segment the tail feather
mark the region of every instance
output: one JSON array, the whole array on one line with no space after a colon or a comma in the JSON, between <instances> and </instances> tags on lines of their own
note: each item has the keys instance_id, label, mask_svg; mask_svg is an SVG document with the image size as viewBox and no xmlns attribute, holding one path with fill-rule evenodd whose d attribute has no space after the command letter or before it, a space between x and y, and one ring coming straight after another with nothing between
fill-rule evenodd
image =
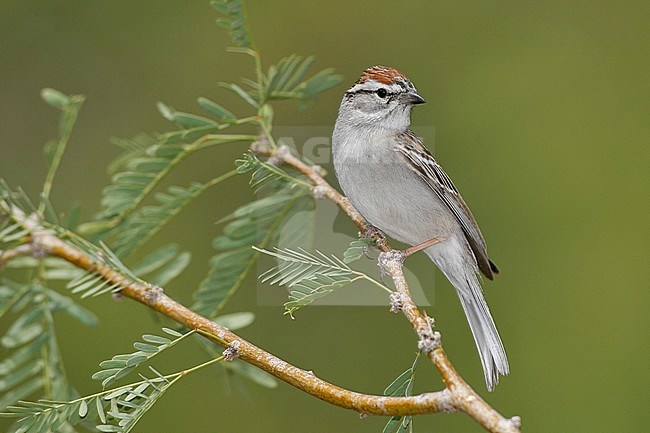
<instances>
[{"instance_id":1,"label":"tail feather","mask_svg":"<svg viewBox=\"0 0 650 433\"><path fill-rule=\"evenodd\" d=\"M458 257L448 254L454 250L448 250L442 255L440 251L432 247L426 252L447 277L455 288L466 316L476 344L483 369L488 390L492 392L499 379L499 374L504 375L509 374L509 367L506 353L484 297L480 283L478 279L477 270Z\"/></svg>"},{"instance_id":2,"label":"tail feather","mask_svg":"<svg viewBox=\"0 0 650 433\"><path fill-rule=\"evenodd\" d=\"M473 275L473 279L465 280L466 285L461 289L456 289L465 313L477 347L482 365L488 390L492 392L499 379L499 374L504 375L509 374L509 367L505 350L485 300L477 278Z\"/></svg>"}]
</instances>

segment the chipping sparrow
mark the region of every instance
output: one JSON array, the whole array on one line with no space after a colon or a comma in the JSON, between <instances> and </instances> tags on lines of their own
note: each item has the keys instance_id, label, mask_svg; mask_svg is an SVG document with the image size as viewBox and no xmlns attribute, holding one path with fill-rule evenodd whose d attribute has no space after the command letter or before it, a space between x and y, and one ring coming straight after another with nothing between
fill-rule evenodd
<instances>
[{"instance_id":1,"label":"chipping sparrow","mask_svg":"<svg viewBox=\"0 0 650 433\"><path fill-rule=\"evenodd\" d=\"M393 238L413 246L420 245L434 238L441 241L423 249L455 287L470 326L481 360L488 389L492 391L500 375L509 374L509 367L505 351L483 295L478 276L479 271L491 280L499 270L488 258L484 239L470 211L452 182L420 140L409 128L412 106L425 102L405 75L392 67L375 66L367 69L355 84L344 93L333 135L332 144L334 166L339 183L350 201L371 224Z\"/></svg>"}]
</instances>

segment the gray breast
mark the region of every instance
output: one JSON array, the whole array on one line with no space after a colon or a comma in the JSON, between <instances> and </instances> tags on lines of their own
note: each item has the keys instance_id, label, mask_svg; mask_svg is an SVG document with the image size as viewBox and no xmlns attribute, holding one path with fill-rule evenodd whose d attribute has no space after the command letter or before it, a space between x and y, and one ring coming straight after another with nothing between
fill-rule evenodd
<instances>
[{"instance_id":1,"label":"gray breast","mask_svg":"<svg viewBox=\"0 0 650 433\"><path fill-rule=\"evenodd\" d=\"M394 149L391 144L377 140L370 146L365 146L361 152L346 152L346 143L340 143L334 158L334 164L341 187L352 203L370 223L391 237L412 245L418 244L434 237L449 233L454 223L453 216L428 185L413 172Z\"/></svg>"}]
</instances>

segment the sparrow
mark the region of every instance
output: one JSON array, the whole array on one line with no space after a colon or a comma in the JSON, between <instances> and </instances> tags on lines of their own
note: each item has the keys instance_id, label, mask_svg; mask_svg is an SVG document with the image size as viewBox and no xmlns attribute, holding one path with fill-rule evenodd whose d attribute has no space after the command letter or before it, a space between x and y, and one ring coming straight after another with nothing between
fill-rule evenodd
<instances>
[{"instance_id":1,"label":"sparrow","mask_svg":"<svg viewBox=\"0 0 650 433\"><path fill-rule=\"evenodd\" d=\"M342 189L352 204L366 219L369 223L390 237L412 246L412 251L422 248L455 288L470 327L481 361L488 390L492 391L500 376L510 373L506 353L483 294L479 273L492 280L499 270L488 257L485 240L470 210L451 180L419 138L410 128L412 106L425 103L409 79L401 72L391 67L374 66L365 70L359 79L345 92L338 113L332 139L333 160L336 176Z\"/></svg>"}]
</instances>

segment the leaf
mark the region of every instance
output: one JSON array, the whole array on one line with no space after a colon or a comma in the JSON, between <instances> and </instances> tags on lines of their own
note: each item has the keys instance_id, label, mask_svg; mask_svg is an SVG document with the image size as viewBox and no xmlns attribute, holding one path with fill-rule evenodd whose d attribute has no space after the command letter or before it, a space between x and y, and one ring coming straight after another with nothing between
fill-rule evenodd
<instances>
[{"instance_id":1,"label":"leaf","mask_svg":"<svg viewBox=\"0 0 650 433\"><path fill-rule=\"evenodd\" d=\"M9 406L29 396L43 387L44 383L43 377L37 376L27 381L7 392L0 398L0 410L4 410Z\"/></svg>"},{"instance_id":2,"label":"leaf","mask_svg":"<svg viewBox=\"0 0 650 433\"><path fill-rule=\"evenodd\" d=\"M126 360L122 359L113 359L109 360L105 360L99 363L100 367L104 368L105 369L120 368L125 367L127 363Z\"/></svg>"},{"instance_id":3,"label":"leaf","mask_svg":"<svg viewBox=\"0 0 650 433\"><path fill-rule=\"evenodd\" d=\"M216 317L213 321L231 330L235 330L243 328L253 323L255 319L255 314L251 312L241 312L237 313L233 313Z\"/></svg>"},{"instance_id":4,"label":"leaf","mask_svg":"<svg viewBox=\"0 0 650 433\"><path fill-rule=\"evenodd\" d=\"M151 343L158 344L165 344L163 345L169 344L173 341L165 337L158 336L149 334L144 334L142 337L144 341Z\"/></svg>"},{"instance_id":5,"label":"leaf","mask_svg":"<svg viewBox=\"0 0 650 433\"><path fill-rule=\"evenodd\" d=\"M177 244L171 244L162 247L148 255L133 267L133 271L146 280L160 286L164 286L183 272L190 263L191 255L189 252L180 252ZM157 271L159 271L152 276L152 274Z\"/></svg>"},{"instance_id":6,"label":"leaf","mask_svg":"<svg viewBox=\"0 0 650 433\"><path fill-rule=\"evenodd\" d=\"M98 425L97 424L96 429L102 432L122 432L124 431L122 427L121 426L107 425Z\"/></svg>"},{"instance_id":7,"label":"leaf","mask_svg":"<svg viewBox=\"0 0 650 433\"><path fill-rule=\"evenodd\" d=\"M100 397L95 397L95 404L99 419L100 417L101 422L106 423L106 419L105 412L103 407L102 400Z\"/></svg>"},{"instance_id":8,"label":"leaf","mask_svg":"<svg viewBox=\"0 0 650 433\"><path fill-rule=\"evenodd\" d=\"M226 18L217 19L217 23L221 26L229 30L229 34L235 45L243 47L252 47L250 31L247 24L241 0L213 0L209 3L214 9L226 16Z\"/></svg>"},{"instance_id":9,"label":"leaf","mask_svg":"<svg viewBox=\"0 0 650 433\"><path fill-rule=\"evenodd\" d=\"M172 329L168 328L162 328L162 330L168 334L173 335L171 336L181 337L182 335L182 334Z\"/></svg>"},{"instance_id":10,"label":"leaf","mask_svg":"<svg viewBox=\"0 0 650 433\"><path fill-rule=\"evenodd\" d=\"M62 109L66 108L70 102L69 97L57 90L50 88L44 88L41 92L41 96L44 101L50 105L57 108Z\"/></svg>"},{"instance_id":11,"label":"leaf","mask_svg":"<svg viewBox=\"0 0 650 433\"><path fill-rule=\"evenodd\" d=\"M241 97L242 99L255 108L260 108L260 103L255 100L256 95L247 92L238 85L233 83L225 83L221 82L223 83L219 83L222 87L226 88L232 91Z\"/></svg>"},{"instance_id":12,"label":"leaf","mask_svg":"<svg viewBox=\"0 0 650 433\"><path fill-rule=\"evenodd\" d=\"M192 147L199 148L193 145L204 139L209 135L212 135L229 126L228 124L220 125L215 123L207 125L173 131L165 133L159 136L160 144L171 145L176 144L191 143Z\"/></svg>"},{"instance_id":13,"label":"leaf","mask_svg":"<svg viewBox=\"0 0 650 433\"><path fill-rule=\"evenodd\" d=\"M59 295L51 296L50 290L38 284L19 285L5 280L0 288L10 289L5 298L0 296L0 309L20 313L11 324L5 327L6 331L2 338L2 345L9 350L3 354L3 359L0 364L0 410L14 405L19 401L41 390L46 383L50 398L65 399L71 397L71 388L67 381L61 360L57 342L52 313L63 308L70 309L71 305L64 301L65 297ZM42 264L50 266L59 262L47 258ZM14 309L4 302L7 298L13 303ZM53 420L53 425L58 424L58 420Z\"/></svg>"},{"instance_id":14,"label":"leaf","mask_svg":"<svg viewBox=\"0 0 650 433\"><path fill-rule=\"evenodd\" d=\"M88 411L88 403L84 400L82 400L80 405L78 413L81 418L85 417L87 415Z\"/></svg>"},{"instance_id":15,"label":"leaf","mask_svg":"<svg viewBox=\"0 0 650 433\"><path fill-rule=\"evenodd\" d=\"M33 323L23 326L13 326L17 324L15 321L14 324L0 340L3 346L7 348L14 348L26 343L34 339L44 331L40 323Z\"/></svg>"},{"instance_id":16,"label":"leaf","mask_svg":"<svg viewBox=\"0 0 650 433\"><path fill-rule=\"evenodd\" d=\"M161 286L165 286L172 280L179 276L187 267L190 263L191 259L191 253L187 252L183 252L176 257L173 261L169 263L157 274L151 277L151 282Z\"/></svg>"},{"instance_id":17,"label":"leaf","mask_svg":"<svg viewBox=\"0 0 650 433\"><path fill-rule=\"evenodd\" d=\"M226 368L229 368L236 373L248 379L257 384L266 388L276 388L278 384L277 380L269 374L249 364L242 361L236 361L231 363L225 364Z\"/></svg>"},{"instance_id":18,"label":"leaf","mask_svg":"<svg viewBox=\"0 0 650 433\"><path fill-rule=\"evenodd\" d=\"M397 428L401 425L402 420L402 416L394 416L389 419L389 420L382 431L382 433L391 433L395 432Z\"/></svg>"},{"instance_id":19,"label":"leaf","mask_svg":"<svg viewBox=\"0 0 650 433\"><path fill-rule=\"evenodd\" d=\"M25 229L21 223L15 223L10 225L9 225L0 231L0 242L7 243L12 241L16 238L16 233L24 233L28 235L29 231ZM18 238L23 236L25 234L19 234Z\"/></svg>"},{"instance_id":20,"label":"leaf","mask_svg":"<svg viewBox=\"0 0 650 433\"><path fill-rule=\"evenodd\" d=\"M361 238L351 242L349 247L344 253L343 262L348 264L360 259L365 253L365 251L374 241L370 238Z\"/></svg>"},{"instance_id":21,"label":"leaf","mask_svg":"<svg viewBox=\"0 0 650 433\"><path fill-rule=\"evenodd\" d=\"M50 289L44 289L45 294L51 301L53 305L52 306L53 311L59 311L61 310L65 312L70 316L87 326L93 327L99 325L99 319L93 312L83 307L70 298L62 295Z\"/></svg>"},{"instance_id":22,"label":"leaf","mask_svg":"<svg viewBox=\"0 0 650 433\"><path fill-rule=\"evenodd\" d=\"M143 156L148 148L155 144L156 141L154 137L141 133L130 139L126 139L114 137L110 139L111 143L125 150L125 152L109 164L107 172L113 175L127 167L130 160Z\"/></svg>"},{"instance_id":23,"label":"leaf","mask_svg":"<svg viewBox=\"0 0 650 433\"><path fill-rule=\"evenodd\" d=\"M29 363L22 366L18 369L12 371L11 375L8 375L0 379L0 393L3 393L8 390L12 388L16 385L29 378L34 376L40 372L43 366L42 362L36 362L32 363Z\"/></svg>"},{"instance_id":24,"label":"leaf","mask_svg":"<svg viewBox=\"0 0 650 433\"><path fill-rule=\"evenodd\" d=\"M6 412L0 414L6 417L20 417L18 424L20 432L31 431L36 427L41 431L57 431L66 423L74 426L83 416L90 421L98 418L102 424L95 427L102 431L109 431L130 432L147 411L157 402L164 393L174 382L166 379L156 372L157 377L151 379L145 378L134 388L130 386L108 390L98 395L93 395L69 401L50 401L40 400L36 402L22 401L15 405L9 407ZM177 372L177 378L182 376Z\"/></svg>"},{"instance_id":25,"label":"leaf","mask_svg":"<svg viewBox=\"0 0 650 433\"><path fill-rule=\"evenodd\" d=\"M154 353L158 352L158 347L156 346L144 343L137 342L133 344L134 348L140 351L147 353Z\"/></svg>"},{"instance_id":26,"label":"leaf","mask_svg":"<svg viewBox=\"0 0 650 433\"><path fill-rule=\"evenodd\" d=\"M40 350L48 340L48 334L40 334L38 337L28 344L21 347L15 351L10 355L6 356L0 363L0 376L8 375L16 369L32 360L35 356L40 355Z\"/></svg>"},{"instance_id":27,"label":"leaf","mask_svg":"<svg viewBox=\"0 0 650 433\"><path fill-rule=\"evenodd\" d=\"M176 257L179 252L179 248L178 244L170 244L159 248L148 255L137 264L131 267L134 273L139 276L143 276L151 273L157 270Z\"/></svg>"},{"instance_id":28,"label":"leaf","mask_svg":"<svg viewBox=\"0 0 650 433\"><path fill-rule=\"evenodd\" d=\"M237 120L236 116L231 112L220 105L208 99L203 97L199 97L197 101L199 106L208 112L216 116L221 120L229 123L233 123Z\"/></svg>"},{"instance_id":29,"label":"leaf","mask_svg":"<svg viewBox=\"0 0 650 433\"><path fill-rule=\"evenodd\" d=\"M97 380L102 380L107 378L112 377L118 372L122 369L119 368L109 368L111 369L102 370L97 372L92 375L92 379Z\"/></svg>"},{"instance_id":30,"label":"leaf","mask_svg":"<svg viewBox=\"0 0 650 433\"><path fill-rule=\"evenodd\" d=\"M44 151L48 165L48 170L40 196L41 200L38 210L39 215L44 216L47 208L50 210L49 215L54 217L54 222L57 222L55 214L51 210L51 206L48 206L50 194L55 176L70 138L75 123L82 104L85 98L80 95L75 95L65 96L60 92L46 87L40 94L46 102L63 111L59 121L59 135L58 139L48 142L45 147Z\"/></svg>"},{"instance_id":31,"label":"leaf","mask_svg":"<svg viewBox=\"0 0 650 433\"><path fill-rule=\"evenodd\" d=\"M397 397L404 396L408 396L412 395L412 391L416 367L421 352L418 352L410 368L405 371L389 384L384 391L384 395ZM412 423L412 416L392 416L383 429L383 433L406 432L409 427Z\"/></svg>"},{"instance_id":32,"label":"leaf","mask_svg":"<svg viewBox=\"0 0 650 433\"><path fill-rule=\"evenodd\" d=\"M392 382L384 391L384 395L393 395L398 389L402 387L403 384L410 381L413 370L410 368L405 371Z\"/></svg>"},{"instance_id":33,"label":"leaf","mask_svg":"<svg viewBox=\"0 0 650 433\"><path fill-rule=\"evenodd\" d=\"M179 112L161 102L159 102L157 106L161 114L168 120L180 127L186 129L208 126L218 126L217 123L209 119L199 116L187 113Z\"/></svg>"}]
</instances>

